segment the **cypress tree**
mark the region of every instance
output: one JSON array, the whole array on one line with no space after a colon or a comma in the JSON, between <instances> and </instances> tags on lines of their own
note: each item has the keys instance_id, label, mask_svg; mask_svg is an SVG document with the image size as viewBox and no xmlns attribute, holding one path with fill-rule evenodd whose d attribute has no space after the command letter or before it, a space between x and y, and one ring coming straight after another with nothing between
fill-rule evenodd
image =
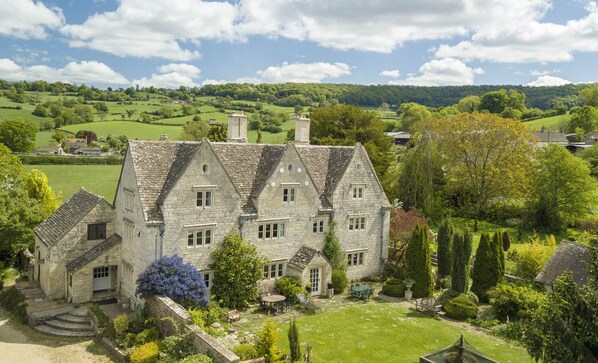
<instances>
[{"instance_id":1,"label":"cypress tree","mask_svg":"<svg viewBox=\"0 0 598 363\"><path fill-rule=\"evenodd\" d=\"M288 334L290 354L289 358L291 362L296 362L301 360L301 354L299 338L298 330L297 328L295 319L291 319Z\"/></svg>"},{"instance_id":2,"label":"cypress tree","mask_svg":"<svg viewBox=\"0 0 598 363\"><path fill-rule=\"evenodd\" d=\"M414 280L413 289L413 297L418 298L430 296L433 292L434 283L432 273L429 242L427 232L427 226L425 225L422 227L417 226L405 253L407 269L407 276Z\"/></svg>"},{"instance_id":3,"label":"cypress tree","mask_svg":"<svg viewBox=\"0 0 598 363\"><path fill-rule=\"evenodd\" d=\"M502 237L503 245L503 249L504 251L508 251L510 249L511 241L509 233L506 231L504 231Z\"/></svg>"},{"instance_id":4,"label":"cypress tree","mask_svg":"<svg viewBox=\"0 0 598 363\"><path fill-rule=\"evenodd\" d=\"M346 261L344 253L340 245L339 239L336 233L336 222L332 219L329 224L329 229L325 237L325 241L322 253L330 263L334 269L346 269Z\"/></svg>"},{"instance_id":5,"label":"cypress tree","mask_svg":"<svg viewBox=\"0 0 598 363\"><path fill-rule=\"evenodd\" d=\"M498 274L499 280L501 283L504 279L505 267L505 256L503 246L502 234L499 232L495 232L492 239L495 250L496 248L497 257L499 261L499 270Z\"/></svg>"},{"instance_id":6,"label":"cypress tree","mask_svg":"<svg viewBox=\"0 0 598 363\"><path fill-rule=\"evenodd\" d=\"M453 227L449 219L447 217L442 223L439 229L438 234L438 275L441 277L445 277L451 275L452 253L452 249Z\"/></svg>"},{"instance_id":7,"label":"cypress tree","mask_svg":"<svg viewBox=\"0 0 598 363\"><path fill-rule=\"evenodd\" d=\"M278 341L278 333L275 326L274 322L271 318L267 318L264 322L261 330L259 331L257 344L256 349L259 355L264 357L266 363L280 363L284 362L282 355L278 349L277 345Z\"/></svg>"},{"instance_id":8,"label":"cypress tree","mask_svg":"<svg viewBox=\"0 0 598 363\"><path fill-rule=\"evenodd\" d=\"M469 286L469 264L472 248L472 234L466 230L464 234L457 232L453 234L453 256L451 274L451 290L461 293L467 293Z\"/></svg>"},{"instance_id":9,"label":"cypress tree","mask_svg":"<svg viewBox=\"0 0 598 363\"><path fill-rule=\"evenodd\" d=\"M498 257L498 252L487 233L483 233L481 236L479 245L476 252L476 256L472 274L472 279L473 281L471 289L478 297L481 302L488 302L487 291L497 285L501 281L500 274L501 264Z\"/></svg>"}]
</instances>

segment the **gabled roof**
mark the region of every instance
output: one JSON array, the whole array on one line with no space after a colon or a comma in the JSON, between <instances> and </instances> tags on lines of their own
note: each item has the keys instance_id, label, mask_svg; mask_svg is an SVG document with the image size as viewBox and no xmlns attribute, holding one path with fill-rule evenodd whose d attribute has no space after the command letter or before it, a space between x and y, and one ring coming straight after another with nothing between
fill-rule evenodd
<instances>
[{"instance_id":1,"label":"gabled roof","mask_svg":"<svg viewBox=\"0 0 598 363\"><path fill-rule=\"evenodd\" d=\"M122 240L121 236L114 234L109 238L94 247L90 250L67 264L66 268L68 272L74 272L85 266L94 260L105 252L109 250L121 242Z\"/></svg>"},{"instance_id":2,"label":"gabled roof","mask_svg":"<svg viewBox=\"0 0 598 363\"><path fill-rule=\"evenodd\" d=\"M294 256L289 261L287 265L300 271L302 271L306 268L316 255L320 253L318 250L306 246L302 246ZM327 259L323 256L322 254L322 258Z\"/></svg>"},{"instance_id":3,"label":"gabled roof","mask_svg":"<svg viewBox=\"0 0 598 363\"><path fill-rule=\"evenodd\" d=\"M82 188L73 195L54 212L49 218L44 221L35 229L35 233L46 246L52 245L59 241L65 235L88 213L101 201L108 203L103 197L92 193Z\"/></svg>"},{"instance_id":4,"label":"gabled roof","mask_svg":"<svg viewBox=\"0 0 598 363\"><path fill-rule=\"evenodd\" d=\"M584 262L589 260L590 256L589 251L587 246L572 242L564 241L559 244L557 249L549 260L545 265L537 276L535 280L543 284L549 285L553 285L557 278L563 274L567 270L571 270L573 281L580 286L584 285L588 282L589 276Z\"/></svg>"},{"instance_id":5,"label":"gabled roof","mask_svg":"<svg viewBox=\"0 0 598 363\"><path fill-rule=\"evenodd\" d=\"M335 146L297 145L297 150L311 177L318 191L321 195L328 196L332 195L342 177L351 161L356 149L354 146Z\"/></svg>"},{"instance_id":6,"label":"gabled roof","mask_svg":"<svg viewBox=\"0 0 598 363\"><path fill-rule=\"evenodd\" d=\"M550 143L561 143L568 144L569 142L565 135L561 132L544 130L546 131L530 131L533 136L541 142Z\"/></svg>"}]
</instances>

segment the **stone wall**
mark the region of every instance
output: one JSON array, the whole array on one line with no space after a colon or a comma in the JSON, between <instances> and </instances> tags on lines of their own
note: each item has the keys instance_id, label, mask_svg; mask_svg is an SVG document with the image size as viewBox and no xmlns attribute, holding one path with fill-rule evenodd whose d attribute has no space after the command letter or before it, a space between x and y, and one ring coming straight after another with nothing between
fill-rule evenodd
<instances>
[{"instance_id":1,"label":"stone wall","mask_svg":"<svg viewBox=\"0 0 598 363\"><path fill-rule=\"evenodd\" d=\"M191 322L190 316L184 308L167 297L159 296L154 296L145 300L151 315L158 318L168 317L172 319L186 330L192 332L194 336L194 344L197 352L205 354L208 353L213 357L217 363L240 362L240 358L209 335L202 330L196 325ZM164 324L160 323L159 328L162 334L167 335L171 335L175 333L171 324Z\"/></svg>"}]
</instances>

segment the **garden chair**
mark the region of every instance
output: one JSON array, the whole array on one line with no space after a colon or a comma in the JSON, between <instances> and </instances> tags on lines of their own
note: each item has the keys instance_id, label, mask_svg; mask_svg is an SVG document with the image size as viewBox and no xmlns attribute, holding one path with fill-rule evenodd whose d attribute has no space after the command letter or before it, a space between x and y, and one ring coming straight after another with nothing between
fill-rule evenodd
<instances>
[{"instance_id":1,"label":"garden chair","mask_svg":"<svg viewBox=\"0 0 598 363\"><path fill-rule=\"evenodd\" d=\"M307 309L315 312L319 310L321 310L321 308L314 304L309 302L306 297L305 295L298 293L296 296L300 304Z\"/></svg>"}]
</instances>

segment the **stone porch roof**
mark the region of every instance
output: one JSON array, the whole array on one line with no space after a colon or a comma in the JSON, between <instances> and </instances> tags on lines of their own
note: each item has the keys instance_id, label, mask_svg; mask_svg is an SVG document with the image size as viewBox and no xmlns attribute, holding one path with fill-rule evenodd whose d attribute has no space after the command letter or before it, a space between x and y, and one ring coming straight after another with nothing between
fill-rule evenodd
<instances>
[{"instance_id":1,"label":"stone porch roof","mask_svg":"<svg viewBox=\"0 0 598 363\"><path fill-rule=\"evenodd\" d=\"M326 197L332 194L345 172L357 147L353 146L320 146L314 145L296 146L292 144L280 145L209 142L130 141L130 151L145 219L147 223L163 223L160 205L170 190L184 171L186 166L198 151L203 142L208 142L241 197L242 212L254 215L257 211L252 201L259 193L288 148L295 147L320 195L320 207L331 208Z\"/></svg>"},{"instance_id":2,"label":"stone porch roof","mask_svg":"<svg viewBox=\"0 0 598 363\"><path fill-rule=\"evenodd\" d=\"M545 265L537 276L535 280L543 284L549 285L553 285L557 278L563 274L567 270L571 270L573 281L581 287L587 283L589 279L589 275L584 262L589 260L590 256L587 246L572 242L564 241L559 244L557 249Z\"/></svg>"},{"instance_id":3,"label":"stone porch roof","mask_svg":"<svg viewBox=\"0 0 598 363\"><path fill-rule=\"evenodd\" d=\"M296 269L302 272L309 264L318 253L318 250L306 246L302 246L294 256L288 261L288 266Z\"/></svg>"},{"instance_id":4,"label":"stone porch roof","mask_svg":"<svg viewBox=\"0 0 598 363\"><path fill-rule=\"evenodd\" d=\"M92 193L83 188L81 188L64 203L48 218L35 228L34 232L46 246L50 246L56 243L63 237L88 213L102 201L109 203L102 197Z\"/></svg>"},{"instance_id":5,"label":"stone porch roof","mask_svg":"<svg viewBox=\"0 0 598 363\"><path fill-rule=\"evenodd\" d=\"M90 250L67 264L66 268L68 272L73 272L77 271L95 259L121 242L122 240L121 236L114 234L109 238L99 244Z\"/></svg>"}]
</instances>

